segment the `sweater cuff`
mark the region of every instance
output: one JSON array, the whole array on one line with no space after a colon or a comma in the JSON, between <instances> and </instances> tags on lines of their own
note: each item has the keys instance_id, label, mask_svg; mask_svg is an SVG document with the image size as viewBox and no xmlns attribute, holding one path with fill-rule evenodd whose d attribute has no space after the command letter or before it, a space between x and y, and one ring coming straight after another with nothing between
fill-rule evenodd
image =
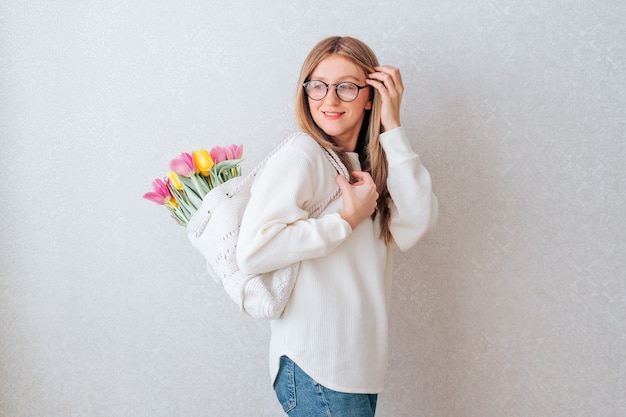
<instances>
[{"instance_id":1,"label":"sweater cuff","mask_svg":"<svg viewBox=\"0 0 626 417\"><path fill-rule=\"evenodd\" d=\"M380 142L389 160L395 161L404 159L409 155L414 155L415 153L411 145L403 127L401 126L385 132L380 135Z\"/></svg>"},{"instance_id":2,"label":"sweater cuff","mask_svg":"<svg viewBox=\"0 0 626 417\"><path fill-rule=\"evenodd\" d=\"M350 234L353 230L350 224L343 216L341 210L337 212L332 214L334 216L338 218L343 228L346 233L346 236Z\"/></svg>"}]
</instances>

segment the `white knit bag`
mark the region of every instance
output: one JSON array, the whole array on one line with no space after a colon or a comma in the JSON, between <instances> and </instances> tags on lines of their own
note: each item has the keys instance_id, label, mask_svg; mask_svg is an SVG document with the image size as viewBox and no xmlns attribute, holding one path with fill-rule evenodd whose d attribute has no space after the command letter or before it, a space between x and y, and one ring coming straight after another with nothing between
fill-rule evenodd
<instances>
[{"instance_id":1,"label":"white knit bag","mask_svg":"<svg viewBox=\"0 0 626 417\"><path fill-rule=\"evenodd\" d=\"M213 279L221 284L229 296L239 307L242 311L255 318L276 319L281 315L295 284L299 269L299 262L271 272L260 274L246 274L239 270L236 260L236 249L242 217L249 200L254 179L270 157L293 137L289 137L279 145L245 177L236 177L212 189L204 198L201 206L187 224L187 235L193 246L197 248L206 259L209 272ZM310 211L310 217L317 217L340 193L338 186L329 197L315 205ZM349 179L347 170L334 151L324 148L326 156L340 174Z\"/></svg>"}]
</instances>

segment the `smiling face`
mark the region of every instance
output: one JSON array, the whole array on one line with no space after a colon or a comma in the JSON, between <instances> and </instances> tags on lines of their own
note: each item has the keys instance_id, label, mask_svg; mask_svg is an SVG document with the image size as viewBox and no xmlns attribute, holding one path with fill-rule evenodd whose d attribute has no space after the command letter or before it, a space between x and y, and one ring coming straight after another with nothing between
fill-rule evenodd
<instances>
[{"instance_id":1,"label":"smiling face","mask_svg":"<svg viewBox=\"0 0 626 417\"><path fill-rule=\"evenodd\" d=\"M333 86L329 87L327 95L321 100L317 101L309 98L308 102L312 118L319 127L334 140L335 144L350 152L354 151L366 111L371 109L372 103L369 94L369 89L362 89L354 101L350 102L341 101L337 96L334 85L341 82L352 82L360 86L366 86L366 72L350 60L340 55L330 55L319 63L308 79L322 81Z\"/></svg>"}]
</instances>

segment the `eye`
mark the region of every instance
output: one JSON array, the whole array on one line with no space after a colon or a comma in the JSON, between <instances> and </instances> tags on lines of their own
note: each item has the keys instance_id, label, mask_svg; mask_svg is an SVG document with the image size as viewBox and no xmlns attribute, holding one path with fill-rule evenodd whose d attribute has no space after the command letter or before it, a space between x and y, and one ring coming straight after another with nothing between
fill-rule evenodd
<instances>
[{"instance_id":1,"label":"eye","mask_svg":"<svg viewBox=\"0 0 626 417\"><path fill-rule=\"evenodd\" d=\"M313 91L322 91L326 90L326 85L323 83L319 81L310 81L308 85L308 90Z\"/></svg>"},{"instance_id":2,"label":"eye","mask_svg":"<svg viewBox=\"0 0 626 417\"><path fill-rule=\"evenodd\" d=\"M345 83L339 83L337 86L338 90L344 92L356 92L358 89L357 85L353 83L347 82L343 82Z\"/></svg>"}]
</instances>

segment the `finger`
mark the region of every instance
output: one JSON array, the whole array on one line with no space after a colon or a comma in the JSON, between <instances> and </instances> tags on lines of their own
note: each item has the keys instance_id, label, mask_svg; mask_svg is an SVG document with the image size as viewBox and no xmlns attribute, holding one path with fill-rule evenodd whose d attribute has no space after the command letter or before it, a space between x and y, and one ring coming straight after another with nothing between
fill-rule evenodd
<instances>
[{"instance_id":1,"label":"finger","mask_svg":"<svg viewBox=\"0 0 626 417\"><path fill-rule=\"evenodd\" d=\"M366 84L375 89L380 96L381 99L383 103L389 102L390 98L390 97L389 93L383 83L372 79L366 79Z\"/></svg>"},{"instance_id":2,"label":"finger","mask_svg":"<svg viewBox=\"0 0 626 417\"><path fill-rule=\"evenodd\" d=\"M369 74L369 80L373 80L378 83L380 87L384 87L390 90L395 88L395 84L393 79L390 74L380 71Z\"/></svg>"},{"instance_id":3,"label":"finger","mask_svg":"<svg viewBox=\"0 0 626 417\"><path fill-rule=\"evenodd\" d=\"M403 88L403 83L401 73L398 68L387 65L383 65L375 67L376 71L386 74L393 80L394 85L398 88Z\"/></svg>"},{"instance_id":4,"label":"finger","mask_svg":"<svg viewBox=\"0 0 626 417\"><path fill-rule=\"evenodd\" d=\"M362 171L355 171L351 173L353 177L359 180L359 183L373 183L373 180L370 174L366 172Z\"/></svg>"},{"instance_id":5,"label":"finger","mask_svg":"<svg viewBox=\"0 0 626 417\"><path fill-rule=\"evenodd\" d=\"M382 73L374 73L370 74L370 78L366 79L367 84L377 89L381 95L383 99L393 98L400 97L403 92L402 88L398 88L390 75Z\"/></svg>"},{"instance_id":6,"label":"finger","mask_svg":"<svg viewBox=\"0 0 626 417\"><path fill-rule=\"evenodd\" d=\"M341 175L337 175L335 178L336 183L342 191L347 187L351 185L350 184L346 179L345 177Z\"/></svg>"}]
</instances>

